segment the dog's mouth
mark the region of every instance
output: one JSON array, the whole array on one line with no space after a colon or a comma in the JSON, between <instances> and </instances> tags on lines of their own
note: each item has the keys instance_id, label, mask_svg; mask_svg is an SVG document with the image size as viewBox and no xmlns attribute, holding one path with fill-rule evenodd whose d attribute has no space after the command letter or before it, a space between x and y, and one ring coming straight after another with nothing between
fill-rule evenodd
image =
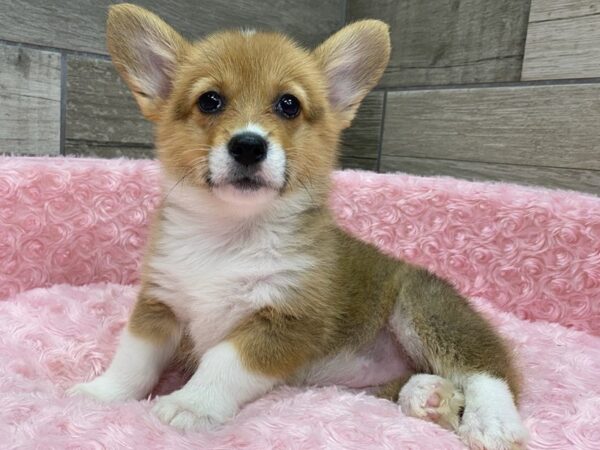
<instances>
[{"instance_id":1,"label":"dog's mouth","mask_svg":"<svg viewBox=\"0 0 600 450\"><path fill-rule=\"evenodd\" d=\"M251 175L246 174L233 177L229 177L217 183L209 183L210 190L216 198L241 208L240 211L247 211L247 207L252 207L263 206L267 204L277 196L278 191L273 185L263 178L258 175L253 174Z\"/></svg>"},{"instance_id":2,"label":"dog's mouth","mask_svg":"<svg viewBox=\"0 0 600 450\"><path fill-rule=\"evenodd\" d=\"M229 185L230 184L237 189L244 191L256 191L262 188L268 188L269 186L262 179L255 177L251 177L245 176L230 181Z\"/></svg>"},{"instance_id":3,"label":"dog's mouth","mask_svg":"<svg viewBox=\"0 0 600 450\"><path fill-rule=\"evenodd\" d=\"M209 177L208 176L207 183L212 190L226 188L233 189L242 193L250 193L258 191L262 189L276 189L260 176L256 175L249 175L245 174L243 175L227 177L227 179L216 182Z\"/></svg>"}]
</instances>

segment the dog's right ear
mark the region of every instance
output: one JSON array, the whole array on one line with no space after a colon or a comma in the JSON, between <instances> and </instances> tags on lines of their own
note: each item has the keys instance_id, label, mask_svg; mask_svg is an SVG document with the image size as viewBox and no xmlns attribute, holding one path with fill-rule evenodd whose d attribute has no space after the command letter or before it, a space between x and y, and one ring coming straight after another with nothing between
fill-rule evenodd
<instances>
[{"instance_id":1,"label":"dog's right ear","mask_svg":"<svg viewBox=\"0 0 600 450\"><path fill-rule=\"evenodd\" d=\"M121 4L110 7L108 15L107 28L107 45L114 65L131 90L144 116L150 120L158 120L161 108L171 91L173 78L177 66L186 53L189 43L166 23L156 15L140 7L129 4Z\"/></svg>"}]
</instances>

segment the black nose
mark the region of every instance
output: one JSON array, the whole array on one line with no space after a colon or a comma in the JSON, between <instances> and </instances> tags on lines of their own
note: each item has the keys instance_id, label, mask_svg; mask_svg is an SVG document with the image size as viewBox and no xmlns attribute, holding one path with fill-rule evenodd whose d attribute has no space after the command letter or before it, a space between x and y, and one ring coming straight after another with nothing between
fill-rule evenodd
<instances>
[{"instance_id":1,"label":"black nose","mask_svg":"<svg viewBox=\"0 0 600 450\"><path fill-rule=\"evenodd\" d=\"M235 161L245 166L249 166L263 161L266 157L268 144L264 138L257 134L253 133L244 133L233 136L228 143L228 150Z\"/></svg>"}]
</instances>

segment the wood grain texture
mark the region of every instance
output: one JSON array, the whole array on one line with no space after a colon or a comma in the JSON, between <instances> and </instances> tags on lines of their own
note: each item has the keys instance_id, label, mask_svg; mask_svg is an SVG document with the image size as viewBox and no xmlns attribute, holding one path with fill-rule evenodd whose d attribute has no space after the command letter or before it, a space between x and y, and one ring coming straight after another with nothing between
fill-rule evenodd
<instances>
[{"instance_id":1,"label":"wood grain texture","mask_svg":"<svg viewBox=\"0 0 600 450\"><path fill-rule=\"evenodd\" d=\"M380 169L384 172L403 172L417 175L430 176L449 176L471 180L496 181L514 182L519 184L560 189L577 190L600 195L600 171L527 166L460 161L392 156L383 156Z\"/></svg>"},{"instance_id":2,"label":"wood grain texture","mask_svg":"<svg viewBox=\"0 0 600 450\"><path fill-rule=\"evenodd\" d=\"M139 0L134 2L157 13L188 38L195 39L211 32L225 28L254 27L279 30L288 33L308 45L315 45L343 24L342 8L344 0L332 0L324 2L317 0L233 0L212 2L191 0ZM14 0L0 2L0 39L61 48L99 53L106 53L104 33L107 9L110 4L122 2L107 0L79 0L75 2L66 2L62 0Z\"/></svg>"},{"instance_id":3,"label":"wood grain texture","mask_svg":"<svg viewBox=\"0 0 600 450\"><path fill-rule=\"evenodd\" d=\"M385 118L382 154L389 156L405 156L467 161L600 170L600 84L533 86L388 92Z\"/></svg>"},{"instance_id":4,"label":"wood grain texture","mask_svg":"<svg viewBox=\"0 0 600 450\"><path fill-rule=\"evenodd\" d=\"M529 20L531 22L547 21L570 18L580 17L600 13L600 2L597 0L531 0L531 4Z\"/></svg>"},{"instance_id":5,"label":"wood grain texture","mask_svg":"<svg viewBox=\"0 0 600 450\"><path fill-rule=\"evenodd\" d=\"M579 78L600 77L600 0L533 0L526 44L522 80Z\"/></svg>"},{"instance_id":6,"label":"wood grain texture","mask_svg":"<svg viewBox=\"0 0 600 450\"><path fill-rule=\"evenodd\" d=\"M66 148L69 153L77 153L76 149L80 147L82 154L102 156L116 156L115 149L123 149L128 147L148 149L152 147L153 137L151 124L144 119L127 87L121 80L109 61L85 57L69 56L67 60L66 127Z\"/></svg>"},{"instance_id":7,"label":"wood grain texture","mask_svg":"<svg viewBox=\"0 0 600 450\"><path fill-rule=\"evenodd\" d=\"M56 53L12 46L0 45L0 152L10 154L34 155L45 154L56 155L60 153L60 76L61 70L60 55Z\"/></svg>"},{"instance_id":8,"label":"wood grain texture","mask_svg":"<svg viewBox=\"0 0 600 450\"><path fill-rule=\"evenodd\" d=\"M375 2L368 0L353 0L348 3L347 21L368 17L377 18L391 24L392 54L390 64L381 82L381 86L392 87L407 85L423 85L509 81L519 81L525 41L530 0L383 0Z\"/></svg>"},{"instance_id":9,"label":"wood grain texture","mask_svg":"<svg viewBox=\"0 0 600 450\"><path fill-rule=\"evenodd\" d=\"M370 93L363 101L353 122L350 128L344 131L341 139L342 149L342 156L347 157L369 158L376 159L378 154L379 140L380 136L384 97L384 92L380 91L376 91Z\"/></svg>"},{"instance_id":10,"label":"wood grain texture","mask_svg":"<svg viewBox=\"0 0 600 450\"><path fill-rule=\"evenodd\" d=\"M65 144L65 154L89 157L110 158L115 158L124 157L132 159L153 159L155 155L153 146L134 146L126 144L113 143L88 142L76 140L67 140Z\"/></svg>"}]
</instances>

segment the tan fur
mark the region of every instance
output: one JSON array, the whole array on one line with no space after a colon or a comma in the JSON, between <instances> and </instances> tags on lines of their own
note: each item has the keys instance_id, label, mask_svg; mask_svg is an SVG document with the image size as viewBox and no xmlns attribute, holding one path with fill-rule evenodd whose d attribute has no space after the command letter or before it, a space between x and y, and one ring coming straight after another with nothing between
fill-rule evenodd
<instances>
[{"instance_id":1,"label":"tan fur","mask_svg":"<svg viewBox=\"0 0 600 450\"><path fill-rule=\"evenodd\" d=\"M143 290L139 295L128 324L130 331L134 334L160 344L167 341L179 327L179 322L170 308L162 302L148 295Z\"/></svg>"},{"instance_id":2,"label":"tan fur","mask_svg":"<svg viewBox=\"0 0 600 450\"><path fill-rule=\"evenodd\" d=\"M282 35L260 32L250 36L234 31L214 34L196 43L188 43L154 15L138 7L120 5L111 7L108 29L109 48L117 68L132 89L144 114L156 123L158 156L167 173L173 178L202 191L208 190L207 170L208 156L214 147L225 144L235 130L249 122L257 122L285 149L287 161L287 183L279 196L285 198L303 190L308 191L313 205L295 217L298 244L292 252L309 256L317 263L306 271L298 288L289 291L289 301L264 308L241 321L226 337L236 346L247 369L285 380L313 361L346 349L355 349L372 341L382 328L390 326L390 320L398 314L419 342L408 349L417 370L453 378L483 372L507 380L516 399L518 392L517 378L507 347L493 330L448 283L423 270L383 255L375 248L349 236L337 228L326 207L330 174L336 162L340 131L349 125L362 99L376 85L387 63L390 49L387 25L377 21L361 21L344 28L311 53ZM153 283L152 274L146 271L143 278L144 287L130 321L130 330L151 340L160 339L176 331L185 318L179 318L158 299L147 296L145 288ZM147 34L150 44L159 46L173 66L168 66L171 87L166 96L149 96L138 72L141 61L129 43L141 34ZM332 94L336 71L345 61L349 50L370 54L350 72L356 89L352 96L339 98ZM282 93L292 93L302 101L301 115L293 120L283 120L272 112L273 104ZM207 116L194 107L199 95L213 89L226 98L226 108L218 114ZM400 384L385 386L380 395L396 399ZM153 236L161 235L160 213ZM158 250L151 244L148 251L149 258ZM190 351L190 342L186 340L184 346Z\"/></svg>"}]
</instances>

